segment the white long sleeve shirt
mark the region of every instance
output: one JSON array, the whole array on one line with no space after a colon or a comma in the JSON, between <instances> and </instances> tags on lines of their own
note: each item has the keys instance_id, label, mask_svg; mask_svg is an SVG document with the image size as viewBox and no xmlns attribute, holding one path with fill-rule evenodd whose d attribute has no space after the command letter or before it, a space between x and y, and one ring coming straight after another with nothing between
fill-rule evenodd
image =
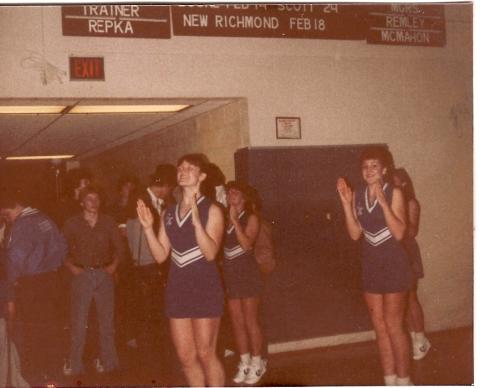
<instances>
[{"instance_id":1,"label":"white long sleeve shirt","mask_svg":"<svg viewBox=\"0 0 480 388\"><path fill-rule=\"evenodd\" d=\"M137 218L133 219L128 219L126 223L128 244L130 249L135 266L142 266L152 264L156 262L151 253L142 226Z\"/></svg>"}]
</instances>

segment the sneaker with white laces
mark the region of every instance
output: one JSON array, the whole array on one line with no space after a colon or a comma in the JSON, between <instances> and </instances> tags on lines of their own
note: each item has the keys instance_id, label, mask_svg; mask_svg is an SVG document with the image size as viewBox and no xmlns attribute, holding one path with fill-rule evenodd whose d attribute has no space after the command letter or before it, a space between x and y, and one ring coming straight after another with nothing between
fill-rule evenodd
<instances>
[{"instance_id":1,"label":"sneaker with white laces","mask_svg":"<svg viewBox=\"0 0 480 388\"><path fill-rule=\"evenodd\" d=\"M241 362L238 365L238 370L236 374L233 379L233 382L237 384L240 384L244 382L249 372L249 364L248 364Z\"/></svg>"},{"instance_id":2,"label":"sneaker with white laces","mask_svg":"<svg viewBox=\"0 0 480 388\"><path fill-rule=\"evenodd\" d=\"M72 375L73 370L71 365L71 361L70 359L66 359L64 360L63 369L63 373L65 376L69 376Z\"/></svg>"},{"instance_id":3,"label":"sneaker with white laces","mask_svg":"<svg viewBox=\"0 0 480 388\"><path fill-rule=\"evenodd\" d=\"M430 341L426 338L421 342L414 342L413 345L413 359L416 360L420 360L424 358L427 354L431 347L431 345Z\"/></svg>"},{"instance_id":4,"label":"sneaker with white laces","mask_svg":"<svg viewBox=\"0 0 480 388\"><path fill-rule=\"evenodd\" d=\"M260 364L258 365L254 365L250 364L248 373L244 381L244 383L249 384L253 384L251 385L258 383L266 371L266 368L267 360L261 360Z\"/></svg>"},{"instance_id":5,"label":"sneaker with white laces","mask_svg":"<svg viewBox=\"0 0 480 388\"><path fill-rule=\"evenodd\" d=\"M94 364L96 372L102 374L100 373L104 373L104 367L99 357L94 359Z\"/></svg>"}]
</instances>

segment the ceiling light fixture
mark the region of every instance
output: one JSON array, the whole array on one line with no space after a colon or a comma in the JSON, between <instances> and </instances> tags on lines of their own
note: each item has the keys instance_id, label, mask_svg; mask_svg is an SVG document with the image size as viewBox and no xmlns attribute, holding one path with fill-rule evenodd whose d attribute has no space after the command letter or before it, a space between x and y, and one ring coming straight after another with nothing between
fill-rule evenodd
<instances>
[{"instance_id":1,"label":"ceiling light fixture","mask_svg":"<svg viewBox=\"0 0 480 388\"><path fill-rule=\"evenodd\" d=\"M178 112L190 106L188 105L75 105L68 113L72 114L107 113L165 113Z\"/></svg>"},{"instance_id":2,"label":"ceiling light fixture","mask_svg":"<svg viewBox=\"0 0 480 388\"><path fill-rule=\"evenodd\" d=\"M74 157L74 155L45 155L43 156L12 156L6 157L6 160L33 160L52 159L68 159Z\"/></svg>"},{"instance_id":3,"label":"ceiling light fixture","mask_svg":"<svg viewBox=\"0 0 480 388\"><path fill-rule=\"evenodd\" d=\"M0 114L58 114L62 112L67 106L43 106L37 105L39 106L0 106Z\"/></svg>"}]
</instances>

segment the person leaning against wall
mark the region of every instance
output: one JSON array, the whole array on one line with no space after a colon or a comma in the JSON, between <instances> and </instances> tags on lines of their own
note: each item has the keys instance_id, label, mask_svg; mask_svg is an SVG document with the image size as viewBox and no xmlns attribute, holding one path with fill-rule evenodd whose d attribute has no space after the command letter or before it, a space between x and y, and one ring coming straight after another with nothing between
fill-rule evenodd
<instances>
[{"instance_id":1,"label":"person leaning against wall","mask_svg":"<svg viewBox=\"0 0 480 388\"><path fill-rule=\"evenodd\" d=\"M383 370L385 385L412 385L409 374L409 344L408 335L404 327L404 320L408 293L412 285L412 276L408 258L401 243L406 231L407 220L405 204L402 191L387 181L387 174L391 159L388 151L379 147L366 148L360 157L361 169L364 185L354 193L343 178L338 179L337 188L343 207L348 233L353 240L359 240L363 234L362 255L362 265L364 296L375 332Z\"/></svg>"},{"instance_id":2,"label":"person leaning against wall","mask_svg":"<svg viewBox=\"0 0 480 388\"><path fill-rule=\"evenodd\" d=\"M416 238L419 230L420 214L420 205L416 197L412 181L405 168L398 168L393 173L393 181L396 186L401 188L404 194L407 210L407 231L402 242L410 260L414 277L412 287L408 295L408 302L406 318L412 341L412 356L414 360L421 360L426 356L431 347L431 343L425 335L424 318L423 309L419 301L417 293L419 279L424 277L423 265L419 247Z\"/></svg>"},{"instance_id":3,"label":"person leaning against wall","mask_svg":"<svg viewBox=\"0 0 480 388\"><path fill-rule=\"evenodd\" d=\"M221 248L224 230L224 218L222 210L204 195L202 184L207 178L207 169L205 157L200 154L189 154L181 157L177 164L177 182L182 191L182 199L177 205L168 207L162 214L159 233L155 234L153 228L153 215L143 201L139 200L137 209L150 249L157 262L162 263L172 254L166 289L166 314L169 319L171 338L189 386L224 386L225 378L224 370L216 351L217 340L220 322L224 307L224 295L219 272L215 260Z\"/></svg>"}]
</instances>

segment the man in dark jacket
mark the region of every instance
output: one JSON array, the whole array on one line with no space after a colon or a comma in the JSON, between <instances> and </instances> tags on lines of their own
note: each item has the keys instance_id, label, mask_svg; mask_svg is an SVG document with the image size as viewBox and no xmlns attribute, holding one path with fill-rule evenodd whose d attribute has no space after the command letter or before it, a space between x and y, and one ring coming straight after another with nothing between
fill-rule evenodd
<instances>
[{"instance_id":1,"label":"man in dark jacket","mask_svg":"<svg viewBox=\"0 0 480 388\"><path fill-rule=\"evenodd\" d=\"M55 357L58 352L57 343L59 327L56 323L58 294L58 268L63 264L67 250L66 242L53 221L38 210L28 206L26 198L20 190L4 190L0 196L0 213L11 226L5 242L6 248L6 263L8 294L8 317L9 326L14 329L14 340L17 345L25 378L33 385L42 384L54 375L56 362Z\"/></svg>"},{"instance_id":2,"label":"man in dark jacket","mask_svg":"<svg viewBox=\"0 0 480 388\"><path fill-rule=\"evenodd\" d=\"M127 333L130 337L127 345L134 348L139 347L146 351L155 348L166 348L167 326L163 311L164 289L168 267L168 262L160 266L151 255L146 238L138 218L127 221L127 236L132 258L132 267L127 275L126 289L128 290L127 305L128 314L132 318L126 328ZM176 204L172 192L176 185L176 167L170 164L159 164L155 172L150 178L150 186L139 196L150 209L154 217L154 226L158 233L161 212L167 207Z\"/></svg>"},{"instance_id":3,"label":"man in dark jacket","mask_svg":"<svg viewBox=\"0 0 480 388\"><path fill-rule=\"evenodd\" d=\"M173 191L177 182L176 171L176 167L170 164L159 164L156 168L155 173L150 176L150 184L139 196L151 210L154 217L154 229L158 232L160 217L162 211L169 206L176 203L176 201L173 195Z\"/></svg>"}]
</instances>

